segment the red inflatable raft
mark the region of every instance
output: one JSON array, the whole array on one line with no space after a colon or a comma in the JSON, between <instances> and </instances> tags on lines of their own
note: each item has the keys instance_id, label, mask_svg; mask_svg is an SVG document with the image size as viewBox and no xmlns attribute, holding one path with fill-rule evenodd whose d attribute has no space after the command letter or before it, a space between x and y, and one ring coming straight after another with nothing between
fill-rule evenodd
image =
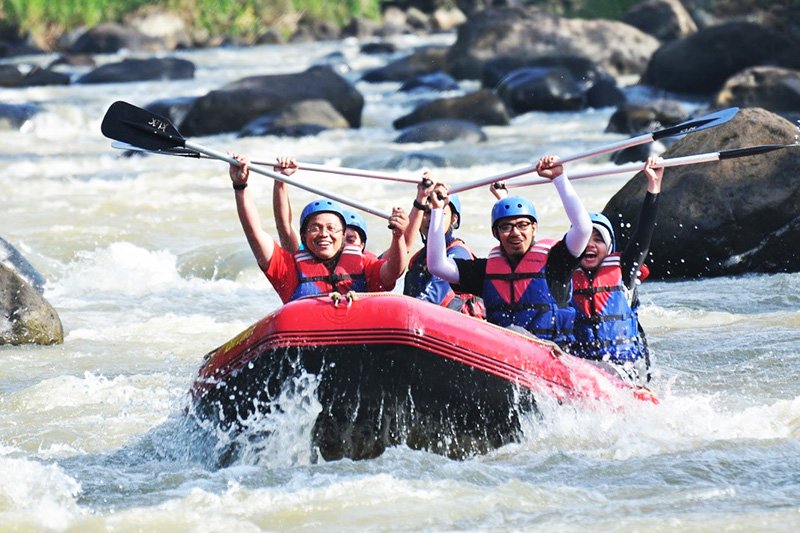
<instances>
[{"instance_id":1,"label":"red inflatable raft","mask_svg":"<svg viewBox=\"0 0 800 533\"><path fill-rule=\"evenodd\" d=\"M379 456L387 446L402 444L456 458L487 452L519 438L521 416L535 412L537 398L546 395L559 401L606 401L619 394L653 400L648 394L633 389L589 363L562 353L554 344L529 337L447 309L397 294L361 294L349 305L344 299L335 306L330 297L307 298L288 303L207 355L192 389L195 415L233 432L253 415L268 415L274 407L274 399L303 372L318 376L317 397L323 407L314 424L311 443L325 460L347 457L358 459Z\"/></svg>"}]
</instances>

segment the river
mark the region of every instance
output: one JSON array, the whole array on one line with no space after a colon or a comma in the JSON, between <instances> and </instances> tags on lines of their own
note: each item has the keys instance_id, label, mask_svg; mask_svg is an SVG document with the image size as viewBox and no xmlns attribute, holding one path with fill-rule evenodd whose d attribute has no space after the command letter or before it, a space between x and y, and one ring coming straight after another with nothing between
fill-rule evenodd
<instances>
[{"instance_id":1,"label":"river","mask_svg":"<svg viewBox=\"0 0 800 533\"><path fill-rule=\"evenodd\" d=\"M63 346L0 346L0 530L86 531L433 530L797 531L800 521L800 274L780 274L675 282L647 282L641 287L642 319L655 356L655 387L662 404L633 406L623 412L543 405L543 417L527 424L522 442L461 462L399 446L371 461L316 461L309 447L303 408L285 413L280 438L256 445L232 466L216 469L182 419L189 388L204 355L279 305L279 299L256 267L238 223L225 163L164 157L122 157L100 133L100 123L111 102L123 99L141 107L158 97L199 95L246 75L299 71L338 51L352 67L349 77L387 62L387 57L359 55L357 41L183 51L176 54L197 64L195 80L1 90L6 103L38 102L44 110L18 131L0 131L0 235L16 246L47 279L45 296L59 312L66 333ZM511 127L485 127L489 141L482 144L393 145L392 120L410 111L427 94L398 94L396 83L356 83L366 100L361 130L331 131L309 138L237 138L228 134L200 139L202 145L261 158L287 153L305 161L388 171L393 159L424 150L447 159L451 165L431 171L451 184L471 180L527 165L544 153L569 154L625 137L602 133L613 109L568 113L532 113L515 118ZM296 177L385 211L398 204L409 209L414 192L408 184L298 173ZM460 234L480 256L494 244L488 228L491 196L483 189L462 194L464 216ZM552 186L527 189L540 214L540 235L559 236L566 230L567 220ZM589 210L600 210L628 176L576 181L576 189ZM256 176L251 186L267 229L273 233L270 180ZM390 240L383 220L369 215L371 250L382 251ZM398 39L401 51L422 44L450 44L453 35ZM580 170L607 163L602 157L571 166ZM295 207L313 196L292 190Z\"/></svg>"}]
</instances>

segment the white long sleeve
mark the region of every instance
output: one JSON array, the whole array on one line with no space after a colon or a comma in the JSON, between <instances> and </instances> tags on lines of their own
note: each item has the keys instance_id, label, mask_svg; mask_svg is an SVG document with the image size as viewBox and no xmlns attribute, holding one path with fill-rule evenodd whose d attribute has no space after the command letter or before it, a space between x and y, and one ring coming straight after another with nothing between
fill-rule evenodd
<instances>
[{"instance_id":1,"label":"white long sleeve","mask_svg":"<svg viewBox=\"0 0 800 533\"><path fill-rule=\"evenodd\" d=\"M582 202L564 173L552 180L558 192L569 220L570 220L571 226L565 237L565 243L569 252L575 257L579 257L584 251L589 241L592 231L592 225L587 212Z\"/></svg>"},{"instance_id":2,"label":"white long sleeve","mask_svg":"<svg viewBox=\"0 0 800 533\"><path fill-rule=\"evenodd\" d=\"M427 267L430 273L450 283L459 283L459 272L455 261L446 255L445 234L443 223L444 217L442 208L438 208L431 211L430 220L426 244L427 248L426 259L427 263Z\"/></svg>"}]
</instances>

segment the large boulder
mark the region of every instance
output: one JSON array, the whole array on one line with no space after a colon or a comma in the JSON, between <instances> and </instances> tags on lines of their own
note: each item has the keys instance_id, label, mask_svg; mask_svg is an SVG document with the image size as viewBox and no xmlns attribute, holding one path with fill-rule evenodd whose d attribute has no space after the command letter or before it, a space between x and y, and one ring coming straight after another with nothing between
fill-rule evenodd
<instances>
[{"instance_id":1,"label":"large boulder","mask_svg":"<svg viewBox=\"0 0 800 533\"><path fill-rule=\"evenodd\" d=\"M315 135L327 129L348 129L349 125L346 119L328 102L324 100L307 100L291 104L277 113L269 114L257 118L246 125L239 133L239 137L271 135L300 137L304 136Z\"/></svg>"},{"instance_id":2,"label":"large boulder","mask_svg":"<svg viewBox=\"0 0 800 533\"><path fill-rule=\"evenodd\" d=\"M679 0L644 0L629 9L621 20L663 41L669 41L685 37L697 31L697 26L689 13Z\"/></svg>"},{"instance_id":3,"label":"large boulder","mask_svg":"<svg viewBox=\"0 0 800 533\"><path fill-rule=\"evenodd\" d=\"M104 23L86 30L69 48L69 52L75 54L88 54L115 53L122 49L133 51L160 51L166 48L162 40L158 38L149 36L134 28L128 27L114 23Z\"/></svg>"},{"instance_id":4,"label":"large boulder","mask_svg":"<svg viewBox=\"0 0 800 533\"><path fill-rule=\"evenodd\" d=\"M257 116L278 112L288 105L302 101L319 99L328 101L347 121L351 128L360 128L364 100L362 95L345 79L328 67L320 66L310 68L304 72L289 74L253 76L230 83L197 99L178 128L186 136L198 136L237 131Z\"/></svg>"},{"instance_id":5,"label":"large boulder","mask_svg":"<svg viewBox=\"0 0 800 533\"><path fill-rule=\"evenodd\" d=\"M41 108L36 104L6 104L0 102L0 131L5 130L15 130L19 128L41 111Z\"/></svg>"},{"instance_id":6,"label":"large boulder","mask_svg":"<svg viewBox=\"0 0 800 533\"><path fill-rule=\"evenodd\" d=\"M563 55L583 57L601 66L612 75L641 74L645 70L648 59L660 44L657 39L629 25L617 21L572 19L558 17L539 10L518 8L492 8L484 11L459 27L457 40L448 52L447 63L449 72L459 79L481 79L484 64L497 57L512 56L530 58Z\"/></svg>"},{"instance_id":7,"label":"large boulder","mask_svg":"<svg viewBox=\"0 0 800 533\"><path fill-rule=\"evenodd\" d=\"M171 80L190 79L194 78L195 66L191 61L170 57L164 58L126 59L120 62L106 64L97 68L78 79L77 83L88 84L129 82L155 80Z\"/></svg>"},{"instance_id":8,"label":"large boulder","mask_svg":"<svg viewBox=\"0 0 800 533\"><path fill-rule=\"evenodd\" d=\"M782 34L755 24L744 22L734 22L701 30L686 38L669 42L660 47L652 56L642 79L642 83L680 93L709 95L719 91L727 79L745 68L772 63L781 64L800 53L798 46Z\"/></svg>"},{"instance_id":9,"label":"large boulder","mask_svg":"<svg viewBox=\"0 0 800 533\"><path fill-rule=\"evenodd\" d=\"M717 94L716 103L722 107L761 107L777 113L800 113L800 70L788 69L771 66L759 66L746 69L727 80L721 91Z\"/></svg>"},{"instance_id":10,"label":"large boulder","mask_svg":"<svg viewBox=\"0 0 800 533\"><path fill-rule=\"evenodd\" d=\"M657 222L651 246L651 259L647 262L654 278L687 278L738 274L750 272L800 272L800 168L800 149L786 148L769 153L688 166L668 168L665 172ZM664 153L665 158L766 144L791 144L795 143L797 128L790 122L759 107L740 110L735 118L721 126L689 134ZM630 227L636 225L647 185L646 177L640 172L610 199L604 211L615 224L623 246L629 237Z\"/></svg>"},{"instance_id":11,"label":"large boulder","mask_svg":"<svg viewBox=\"0 0 800 533\"><path fill-rule=\"evenodd\" d=\"M436 119L461 119L469 121L481 126L488 125L510 125L510 119L503 103L492 91L483 90L459 97L438 99L418 106L414 111L395 120L392 125L398 129L406 128L412 125Z\"/></svg>"},{"instance_id":12,"label":"large boulder","mask_svg":"<svg viewBox=\"0 0 800 533\"><path fill-rule=\"evenodd\" d=\"M423 122L404 129L394 142L401 143L446 142L460 141L476 143L486 141L487 137L480 127L473 123L465 120L441 119Z\"/></svg>"},{"instance_id":13,"label":"large boulder","mask_svg":"<svg viewBox=\"0 0 800 533\"><path fill-rule=\"evenodd\" d=\"M393 81L405 81L423 75L443 70L445 57L448 49L439 47L427 47L392 62L385 66L369 70L362 77L363 81L374 83Z\"/></svg>"},{"instance_id":14,"label":"large boulder","mask_svg":"<svg viewBox=\"0 0 800 533\"><path fill-rule=\"evenodd\" d=\"M52 344L63 343L63 327L56 311L42 296L39 292L13 270L0 263L0 345L7 344L17 345L24 344Z\"/></svg>"}]
</instances>

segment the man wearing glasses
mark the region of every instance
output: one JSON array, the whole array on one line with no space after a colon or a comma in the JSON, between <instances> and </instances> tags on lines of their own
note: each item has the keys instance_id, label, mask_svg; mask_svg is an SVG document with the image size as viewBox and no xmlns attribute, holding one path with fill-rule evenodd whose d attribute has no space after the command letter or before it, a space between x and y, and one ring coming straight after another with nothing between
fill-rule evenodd
<instances>
[{"instance_id":1,"label":"man wearing glasses","mask_svg":"<svg viewBox=\"0 0 800 533\"><path fill-rule=\"evenodd\" d=\"M384 260L363 254L362 246L345 244L346 212L337 202L320 198L308 204L301 214L300 238L304 249L293 254L280 246L261 226L261 221L253 198L247 188L249 168L247 159L239 155L233 155L242 166L231 165L229 171L233 186L239 218L252 251L260 268L265 274L284 303L306 296L337 292L343 295L350 292L376 292L392 290L398 277L405 271L408 259L403 235L408 222L407 214L400 208L394 208L389 223L392 234L392 242Z\"/></svg>"},{"instance_id":2,"label":"man wearing glasses","mask_svg":"<svg viewBox=\"0 0 800 533\"><path fill-rule=\"evenodd\" d=\"M428 267L431 273L459 286L461 290L483 297L488 321L512 329L521 328L539 338L556 342L563 348L571 339L575 311L569 305L572 272L578 267L580 257L586 247L592 232L592 225L588 214L555 156L545 156L538 161L538 174L553 181L572 226L560 241L548 239L535 240L537 225L537 215L533 203L523 197L515 196L504 198L495 203L491 217L493 235L499 242L486 259L450 259L445 254L442 209L448 202L446 185L438 184L431 196L432 213L428 236Z\"/></svg>"}]
</instances>

